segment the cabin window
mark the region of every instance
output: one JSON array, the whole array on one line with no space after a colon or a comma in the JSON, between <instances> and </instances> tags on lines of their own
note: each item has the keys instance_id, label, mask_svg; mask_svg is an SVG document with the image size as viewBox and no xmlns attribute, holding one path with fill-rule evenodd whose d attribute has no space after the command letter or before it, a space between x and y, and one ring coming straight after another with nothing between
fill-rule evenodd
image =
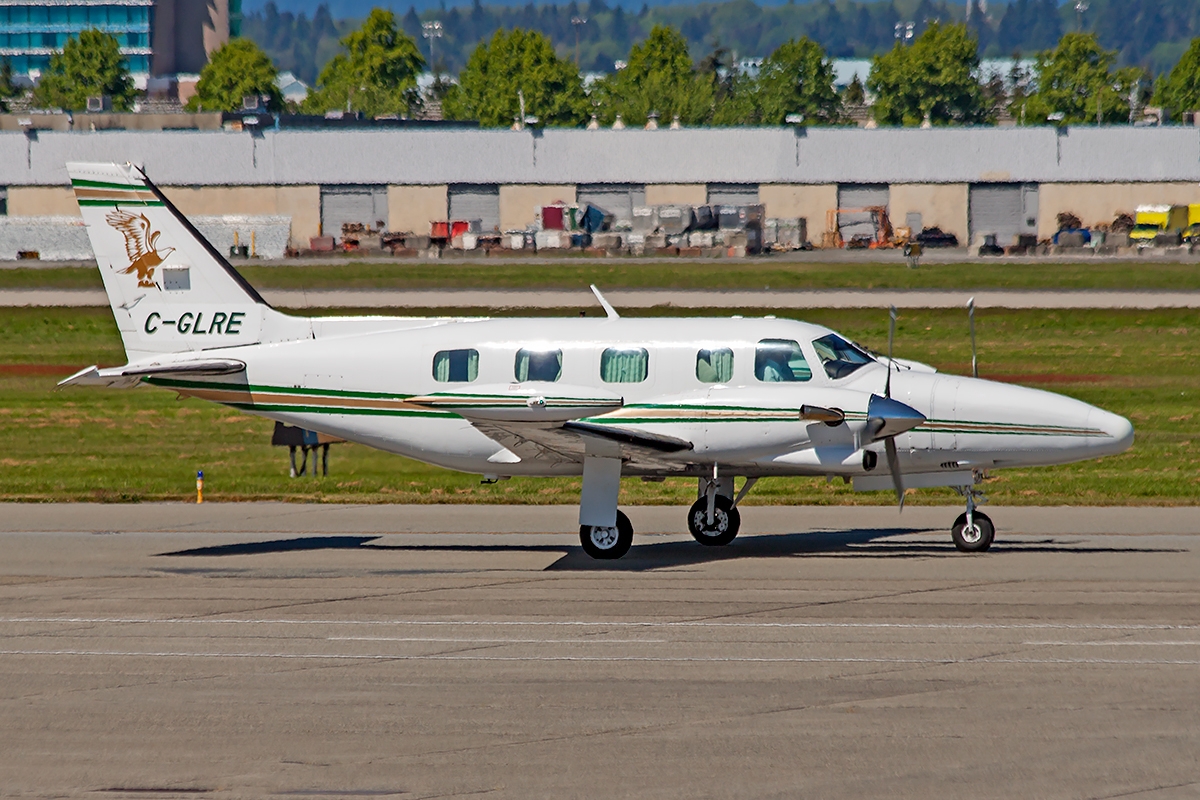
<instances>
[{"instance_id":1,"label":"cabin window","mask_svg":"<svg viewBox=\"0 0 1200 800\"><path fill-rule=\"evenodd\" d=\"M435 354L433 361L433 378L439 382L472 382L478 377L479 352L474 349L441 350Z\"/></svg>"},{"instance_id":2,"label":"cabin window","mask_svg":"<svg viewBox=\"0 0 1200 800\"><path fill-rule=\"evenodd\" d=\"M758 343L755 356L755 375L758 380L765 382L801 382L810 380L812 372L797 342L792 340L766 339Z\"/></svg>"},{"instance_id":3,"label":"cabin window","mask_svg":"<svg viewBox=\"0 0 1200 800\"><path fill-rule=\"evenodd\" d=\"M562 350L536 350L520 349L517 353L515 363L515 379L520 382L529 381L540 381L553 382L559 380L562 370Z\"/></svg>"},{"instance_id":4,"label":"cabin window","mask_svg":"<svg viewBox=\"0 0 1200 800\"><path fill-rule=\"evenodd\" d=\"M608 348L602 353L600 365L600 372L602 381L612 383L635 383L645 381L648 374L648 351L643 348Z\"/></svg>"},{"instance_id":5,"label":"cabin window","mask_svg":"<svg viewBox=\"0 0 1200 800\"><path fill-rule=\"evenodd\" d=\"M832 379L839 379L849 375L866 364L870 363L873 359L861 349L834 334L829 335L812 341L814 348L823 365L827 375Z\"/></svg>"},{"instance_id":6,"label":"cabin window","mask_svg":"<svg viewBox=\"0 0 1200 800\"><path fill-rule=\"evenodd\" d=\"M696 378L703 383L727 383L732 379L733 369L733 351L728 348L716 348L712 349L702 349L698 351L696 359Z\"/></svg>"}]
</instances>

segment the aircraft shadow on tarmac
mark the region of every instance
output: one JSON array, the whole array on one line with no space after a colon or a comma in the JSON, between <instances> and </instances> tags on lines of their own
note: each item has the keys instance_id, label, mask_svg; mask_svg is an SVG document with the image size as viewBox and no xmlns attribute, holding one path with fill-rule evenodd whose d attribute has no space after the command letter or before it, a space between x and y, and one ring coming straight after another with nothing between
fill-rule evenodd
<instances>
[{"instance_id":1,"label":"aircraft shadow on tarmac","mask_svg":"<svg viewBox=\"0 0 1200 800\"><path fill-rule=\"evenodd\" d=\"M379 543L380 536L329 535L224 544L163 553L163 557L205 557L238 556L323 550L358 550L414 552L551 552L564 554L548 570L583 571L599 570L640 571L701 564L732 559L797 557L918 558L954 555L953 545L948 541L921 540L893 541L892 537L928 532L920 528L880 528L742 536L726 547L710 548L685 540L636 544L623 559L609 561L595 560L586 555L581 547L546 544L473 544L419 545ZM1051 538L1034 540L997 541L988 555L1020 553L1050 553L1079 554L1184 552L1180 549L1097 546Z\"/></svg>"}]
</instances>

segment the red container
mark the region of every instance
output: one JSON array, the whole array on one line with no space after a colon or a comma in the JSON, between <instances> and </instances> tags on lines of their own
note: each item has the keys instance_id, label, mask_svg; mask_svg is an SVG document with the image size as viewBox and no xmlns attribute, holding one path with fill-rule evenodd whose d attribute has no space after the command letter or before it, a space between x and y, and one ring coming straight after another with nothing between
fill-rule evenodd
<instances>
[{"instance_id":1,"label":"red container","mask_svg":"<svg viewBox=\"0 0 1200 800\"><path fill-rule=\"evenodd\" d=\"M438 239L450 239L450 223L446 221L435 221L431 223L431 238Z\"/></svg>"},{"instance_id":2,"label":"red container","mask_svg":"<svg viewBox=\"0 0 1200 800\"><path fill-rule=\"evenodd\" d=\"M334 248L334 237L310 237L310 250L314 252L331 252Z\"/></svg>"},{"instance_id":3,"label":"red container","mask_svg":"<svg viewBox=\"0 0 1200 800\"><path fill-rule=\"evenodd\" d=\"M450 238L469 232L470 224L468 221L462 220L455 220L450 222Z\"/></svg>"},{"instance_id":4,"label":"red container","mask_svg":"<svg viewBox=\"0 0 1200 800\"><path fill-rule=\"evenodd\" d=\"M564 230L564 214L565 208L562 206L544 206L542 209L542 227L546 230Z\"/></svg>"}]
</instances>

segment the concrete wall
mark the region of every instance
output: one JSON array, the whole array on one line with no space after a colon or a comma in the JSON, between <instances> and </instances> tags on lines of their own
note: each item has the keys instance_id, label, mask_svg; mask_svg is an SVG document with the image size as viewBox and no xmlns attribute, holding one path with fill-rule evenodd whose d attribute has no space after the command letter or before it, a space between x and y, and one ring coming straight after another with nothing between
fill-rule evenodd
<instances>
[{"instance_id":1,"label":"concrete wall","mask_svg":"<svg viewBox=\"0 0 1200 800\"><path fill-rule=\"evenodd\" d=\"M889 216L894 227L905 226L908 212L921 212L923 227L937 227L958 237L960 243L966 245L969 225L968 216L969 189L967 184L892 184L889 188Z\"/></svg>"},{"instance_id":2,"label":"concrete wall","mask_svg":"<svg viewBox=\"0 0 1200 800\"><path fill-rule=\"evenodd\" d=\"M659 185L645 185L645 197L647 206L676 204L685 205L703 205L707 203L707 184L659 184Z\"/></svg>"},{"instance_id":3,"label":"concrete wall","mask_svg":"<svg viewBox=\"0 0 1200 800\"><path fill-rule=\"evenodd\" d=\"M1086 227L1102 222L1110 224L1118 213L1133 214L1139 204L1181 204L1200 203L1200 184L1192 182L1149 182L1145 183L1044 183L1039 186L1038 211L1038 238L1050 238L1057 230L1056 215L1061 212L1075 213Z\"/></svg>"},{"instance_id":4,"label":"concrete wall","mask_svg":"<svg viewBox=\"0 0 1200 800\"><path fill-rule=\"evenodd\" d=\"M9 187L8 192L8 215L14 217L79 217L80 213L72 189L63 187Z\"/></svg>"},{"instance_id":5,"label":"concrete wall","mask_svg":"<svg viewBox=\"0 0 1200 800\"><path fill-rule=\"evenodd\" d=\"M434 186L388 186L388 230L398 232L410 232L421 235L429 235L431 221L446 220L448 215L448 185L436 185Z\"/></svg>"},{"instance_id":6,"label":"concrete wall","mask_svg":"<svg viewBox=\"0 0 1200 800\"><path fill-rule=\"evenodd\" d=\"M320 203L319 186L216 186L210 187L162 187L163 192L182 213L188 217L234 215L273 215L290 216L292 220L291 244L295 247L307 247L310 237L318 235L320 218Z\"/></svg>"},{"instance_id":7,"label":"concrete wall","mask_svg":"<svg viewBox=\"0 0 1200 800\"><path fill-rule=\"evenodd\" d=\"M576 202L576 185L551 185L547 186L529 185L503 185L499 187L500 230L523 230L535 221L537 212L540 207L559 202L570 204Z\"/></svg>"},{"instance_id":8,"label":"concrete wall","mask_svg":"<svg viewBox=\"0 0 1200 800\"><path fill-rule=\"evenodd\" d=\"M759 188L759 202L765 206L766 217L783 218L807 218L807 237L815 246L820 246L822 241L822 233L825 229L827 211L837 207L837 184L813 185L796 185L762 184Z\"/></svg>"}]
</instances>

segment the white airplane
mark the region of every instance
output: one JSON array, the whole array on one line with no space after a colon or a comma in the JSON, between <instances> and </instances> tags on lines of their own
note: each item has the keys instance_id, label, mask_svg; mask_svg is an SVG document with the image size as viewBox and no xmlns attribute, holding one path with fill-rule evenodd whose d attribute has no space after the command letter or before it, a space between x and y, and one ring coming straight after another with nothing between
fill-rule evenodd
<instances>
[{"instance_id":1,"label":"white airplane","mask_svg":"<svg viewBox=\"0 0 1200 800\"><path fill-rule=\"evenodd\" d=\"M489 482L516 476L582 476L579 522L582 548L594 558L619 558L631 547L633 527L617 506L622 475L653 481L680 475L698 478L698 498L687 514L688 528L701 545L728 545L740 529L739 502L760 477L827 476L853 480L855 490L894 490L902 509L905 488L952 486L965 498L966 509L951 526L952 540L960 552L985 552L994 541L994 525L977 507L982 472L1002 468L1062 464L1124 452L1134 440L1130 421L1077 400L1029 388L940 373L922 364L875 355L821 325L774 318L624 319L596 292L606 318L526 319L292 316L271 308L135 165L71 163L67 167L130 363L120 367L83 369L61 384L131 387L144 382L457 471L481 474Z\"/></svg>"}]
</instances>

